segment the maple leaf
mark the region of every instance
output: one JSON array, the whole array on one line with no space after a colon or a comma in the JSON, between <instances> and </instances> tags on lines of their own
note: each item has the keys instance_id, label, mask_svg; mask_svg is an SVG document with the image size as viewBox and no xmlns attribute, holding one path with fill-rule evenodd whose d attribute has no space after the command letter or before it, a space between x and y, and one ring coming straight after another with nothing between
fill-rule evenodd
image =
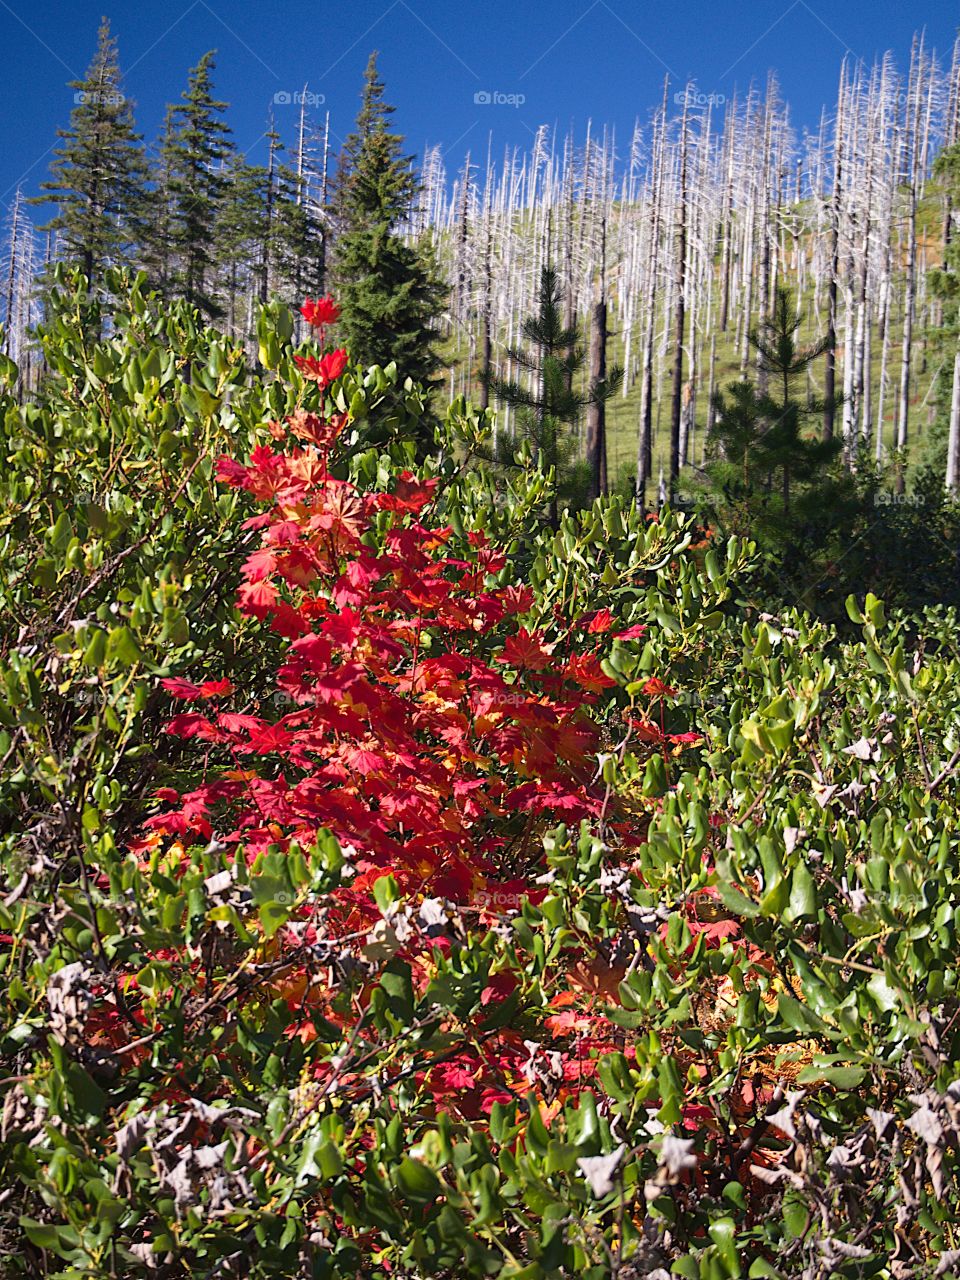
<instances>
[{"instance_id":1,"label":"maple leaf","mask_svg":"<svg viewBox=\"0 0 960 1280\"><path fill-rule=\"evenodd\" d=\"M335 323L340 317L340 309L331 295L313 300L308 296L301 307L300 312L312 327L322 328L329 324Z\"/></svg>"},{"instance_id":2,"label":"maple leaf","mask_svg":"<svg viewBox=\"0 0 960 1280\"><path fill-rule=\"evenodd\" d=\"M344 413L335 413L329 416L319 415L305 411L301 409L288 416L287 421L294 434L299 438L307 441L323 451L329 450L342 432L348 420L348 415Z\"/></svg>"},{"instance_id":3,"label":"maple leaf","mask_svg":"<svg viewBox=\"0 0 960 1280\"><path fill-rule=\"evenodd\" d=\"M621 640L628 640L638 638L645 634L648 628L645 624L638 624L619 632L615 633L613 638Z\"/></svg>"},{"instance_id":4,"label":"maple leaf","mask_svg":"<svg viewBox=\"0 0 960 1280\"><path fill-rule=\"evenodd\" d=\"M534 593L529 587L514 585L504 589L500 593L500 601L506 613L521 615L530 611L534 602Z\"/></svg>"},{"instance_id":5,"label":"maple leaf","mask_svg":"<svg viewBox=\"0 0 960 1280\"><path fill-rule=\"evenodd\" d=\"M329 615L322 624L322 631L336 646L346 649L352 648L362 633L362 617L351 609L345 609L338 615Z\"/></svg>"},{"instance_id":6,"label":"maple leaf","mask_svg":"<svg viewBox=\"0 0 960 1280\"><path fill-rule=\"evenodd\" d=\"M739 922L731 919L723 919L708 923L692 920L687 922L691 934L695 936L703 934L707 945L718 945L727 939L739 936L741 929ZM664 926L664 938L666 926ZM689 950L693 950L693 944Z\"/></svg>"},{"instance_id":7,"label":"maple leaf","mask_svg":"<svg viewBox=\"0 0 960 1280\"><path fill-rule=\"evenodd\" d=\"M496 661L516 667L534 670L541 670L549 665L554 645L543 646L538 634L531 634L523 627L516 634L509 637L505 643L501 654L496 657Z\"/></svg>"},{"instance_id":8,"label":"maple leaf","mask_svg":"<svg viewBox=\"0 0 960 1280\"><path fill-rule=\"evenodd\" d=\"M591 1024L591 1019L570 1009L562 1011L558 1014L548 1016L544 1021L544 1026L553 1035L559 1037L588 1030Z\"/></svg>"},{"instance_id":9,"label":"maple leaf","mask_svg":"<svg viewBox=\"0 0 960 1280\"><path fill-rule=\"evenodd\" d=\"M438 1070L439 1078L447 1088L458 1090L473 1089L476 1085L475 1068L471 1069L459 1063L453 1062L442 1065Z\"/></svg>"},{"instance_id":10,"label":"maple leaf","mask_svg":"<svg viewBox=\"0 0 960 1280\"><path fill-rule=\"evenodd\" d=\"M252 552L245 562L243 572L247 580L251 582L259 582L271 577L277 567L277 556L269 547Z\"/></svg>"},{"instance_id":11,"label":"maple leaf","mask_svg":"<svg viewBox=\"0 0 960 1280\"><path fill-rule=\"evenodd\" d=\"M480 1108L483 1114L488 1115L492 1112L494 1105L499 1104L508 1105L517 1100L514 1094L502 1089L488 1088L482 1093Z\"/></svg>"},{"instance_id":12,"label":"maple leaf","mask_svg":"<svg viewBox=\"0 0 960 1280\"><path fill-rule=\"evenodd\" d=\"M653 743L661 743L665 741L665 736L658 725L645 719L629 716L627 720L637 737L642 741Z\"/></svg>"},{"instance_id":13,"label":"maple leaf","mask_svg":"<svg viewBox=\"0 0 960 1280\"><path fill-rule=\"evenodd\" d=\"M292 456L288 462L288 473L293 480L301 482L307 488L321 485L326 479L328 474L323 460L316 453L303 451ZM287 521L283 524L287 526L293 525L299 538L299 525L293 521Z\"/></svg>"},{"instance_id":14,"label":"maple leaf","mask_svg":"<svg viewBox=\"0 0 960 1280\"><path fill-rule=\"evenodd\" d=\"M333 531L337 535L344 534L357 539L364 530L363 507L351 485L339 485L325 492L320 512L311 518L310 524L314 528Z\"/></svg>"},{"instance_id":15,"label":"maple leaf","mask_svg":"<svg viewBox=\"0 0 960 1280\"><path fill-rule=\"evenodd\" d=\"M296 610L286 601L278 600L275 606L275 612L270 624L272 630L287 638L293 639L301 637L309 630L309 624L305 619L300 611Z\"/></svg>"},{"instance_id":16,"label":"maple leaf","mask_svg":"<svg viewBox=\"0 0 960 1280\"><path fill-rule=\"evenodd\" d=\"M350 767L362 775L368 775L384 771L388 768L388 763L384 756L380 753L365 747L349 746L343 750L343 758Z\"/></svg>"},{"instance_id":17,"label":"maple leaf","mask_svg":"<svg viewBox=\"0 0 960 1280\"><path fill-rule=\"evenodd\" d=\"M563 669L565 677L584 689L593 692L616 686L616 682L604 672L596 655L589 653L574 653L568 660Z\"/></svg>"},{"instance_id":18,"label":"maple leaf","mask_svg":"<svg viewBox=\"0 0 960 1280\"><path fill-rule=\"evenodd\" d=\"M210 699L232 693L234 688L233 684L227 679L212 681L206 681L198 685L180 678L163 678L160 683L172 696L184 700Z\"/></svg>"},{"instance_id":19,"label":"maple leaf","mask_svg":"<svg viewBox=\"0 0 960 1280\"><path fill-rule=\"evenodd\" d=\"M603 608L588 616L586 628L587 634L601 634L607 632L612 628L614 621L614 616L609 609Z\"/></svg>"},{"instance_id":20,"label":"maple leaf","mask_svg":"<svg viewBox=\"0 0 960 1280\"><path fill-rule=\"evenodd\" d=\"M285 554L277 559L277 570L279 574L287 583L302 586L308 586L316 578L318 566L316 557L310 549L304 546L298 546L292 548Z\"/></svg>"},{"instance_id":21,"label":"maple leaf","mask_svg":"<svg viewBox=\"0 0 960 1280\"><path fill-rule=\"evenodd\" d=\"M168 723L164 731L171 735L187 739L197 737L212 741L222 741L225 735L220 731L205 717L197 713L186 713L173 717Z\"/></svg>"},{"instance_id":22,"label":"maple leaf","mask_svg":"<svg viewBox=\"0 0 960 1280\"><path fill-rule=\"evenodd\" d=\"M221 713L218 717L217 722L220 727L229 732L236 733L247 730L252 731L264 727L264 722L256 717L239 713Z\"/></svg>"},{"instance_id":23,"label":"maple leaf","mask_svg":"<svg viewBox=\"0 0 960 1280\"><path fill-rule=\"evenodd\" d=\"M184 700L195 700L201 696L200 686L180 678L163 678L160 683L172 696Z\"/></svg>"},{"instance_id":24,"label":"maple leaf","mask_svg":"<svg viewBox=\"0 0 960 1280\"><path fill-rule=\"evenodd\" d=\"M517 988L517 978L510 972L500 972L491 976L489 983L481 992L481 1005L485 1006L491 1003L503 1001Z\"/></svg>"},{"instance_id":25,"label":"maple leaf","mask_svg":"<svg viewBox=\"0 0 960 1280\"><path fill-rule=\"evenodd\" d=\"M241 611L262 619L275 605L277 598L276 590L268 582L246 583L242 585L238 593L239 606Z\"/></svg>"},{"instance_id":26,"label":"maple leaf","mask_svg":"<svg viewBox=\"0 0 960 1280\"><path fill-rule=\"evenodd\" d=\"M312 1020L307 1019L302 1021L289 1024L284 1031L285 1037L289 1039L298 1039L302 1045L306 1045L317 1039L318 1033Z\"/></svg>"},{"instance_id":27,"label":"maple leaf","mask_svg":"<svg viewBox=\"0 0 960 1280\"><path fill-rule=\"evenodd\" d=\"M229 679L224 678L217 680L203 682L200 686L200 694L202 698L209 699L214 697L225 696L234 692L234 686Z\"/></svg>"},{"instance_id":28,"label":"maple leaf","mask_svg":"<svg viewBox=\"0 0 960 1280\"><path fill-rule=\"evenodd\" d=\"M245 487L249 478L248 469L234 459L227 456L224 456L218 459L216 473L218 478L233 487Z\"/></svg>"},{"instance_id":29,"label":"maple leaf","mask_svg":"<svg viewBox=\"0 0 960 1280\"><path fill-rule=\"evenodd\" d=\"M348 361L348 353L341 348L319 357L294 355L294 359L304 376L309 379L317 382L321 389L325 389L334 381L341 376L345 369Z\"/></svg>"},{"instance_id":30,"label":"maple leaf","mask_svg":"<svg viewBox=\"0 0 960 1280\"><path fill-rule=\"evenodd\" d=\"M409 471L404 470L397 481L393 493L379 495L378 503L381 509L399 512L419 513L433 498L438 482L435 478L422 481Z\"/></svg>"}]
</instances>

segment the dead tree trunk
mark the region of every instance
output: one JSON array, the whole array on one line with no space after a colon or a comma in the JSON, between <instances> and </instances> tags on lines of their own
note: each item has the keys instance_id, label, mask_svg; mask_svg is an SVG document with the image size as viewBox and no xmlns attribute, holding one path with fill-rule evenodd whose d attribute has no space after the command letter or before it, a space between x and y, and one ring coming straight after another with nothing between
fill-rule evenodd
<instances>
[{"instance_id":1,"label":"dead tree trunk","mask_svg":"<svg viewBox=\"0 0 960 1280\"><path fill-rule=\"evenodd\" d=\"M605 404L602 398L598 396L588 405L587 416L586 451L591 476L589 495L591 501L608 491ZM605 281L606 247L606 217L601 222L601 240L598 297L593 309L590 352L590 381L592 387L601 387L606 378L607 316Z\"/></svg>"},{"instance_id":2,"label":"dead tree trunk","mask_svg":"<svg viewBox=\"0 0 960 1280\"><path fill-rule=\"evenodd\" d=\"M646 327L641 374L641 399L635 495L645 507L647 485L652 476L653 404L653 378L655 323L654 312L659 261L659 245L661 229L661 208L663 185L664 157L668 81L665 80L663 102L659 119L659 133L655 130L652 184L650 251L647 267L644 315Z\"/></svg>"},{"instance_id":3,"label":"dead tree trunk","mask_svg":"<svg viewBox=\"0 0 960 1280\"><path fill-rule=\"evenodd\" d=\"M684 95L684 105L681 123L679 192L676 234L676 294L674 320L674 358L672 374L672 390L669 485L671 499L675 490L680 468L680 439L683 404L683 348L685 328L685 308L687 228L688 94Z\"/></svg>"},{"instance_id":4,"label":"dead tree trunk","mask_svg":"<svg viewBox=\"0 0 960 1280\"><path fill-rule=\"evenodd\" d=\"M842 68L838 101L838 109L834 135L834 172L831 208L829 277L828 284L828 321L826 339L824 385L824 440L832 439L835 430L836 394L836 337L839 260L839 235L843 170L843 120L842 109L845 87L845 63Z\"/></svg>"}]
</instances>

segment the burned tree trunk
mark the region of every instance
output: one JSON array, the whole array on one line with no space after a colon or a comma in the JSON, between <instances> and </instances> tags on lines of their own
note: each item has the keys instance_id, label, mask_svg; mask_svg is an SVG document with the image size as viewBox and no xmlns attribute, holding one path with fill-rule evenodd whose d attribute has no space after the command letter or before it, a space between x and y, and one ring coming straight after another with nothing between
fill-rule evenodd
<instances>
[{"instance_id":1,"label":"burned tree trunk","mask_svg":"<svg viewBox=\"0 0 960 1280\"><path fill-rule=\"evenodd\" d=\"M606 380L607 368L606 351L608 335L605 280L606 260L606 217L601 222L600 266L598 296L593 309L590 350L590 383L593 388L601 387ZM587 414L586 450L590 473L589 497L591 501L608 490L605 402L602 396L598 396L588 405Z\"/></svg>"},{"instance_id":2,"label":"burned tree trunk","mask_svg":"<svg viewBox=\"0 0 960 1280\"><path fill-rule=\"evenodd\" d=\"M683 405L683 347L685 332L685 315L687 228L688 93L684 98L684 105L681 123L679 192L676 234L676 294L674 320L674 358L672 374L672 389L669 484L672 498L679 474L681 452L680 448L681 420Z\"/></svg>"}]
</instances>

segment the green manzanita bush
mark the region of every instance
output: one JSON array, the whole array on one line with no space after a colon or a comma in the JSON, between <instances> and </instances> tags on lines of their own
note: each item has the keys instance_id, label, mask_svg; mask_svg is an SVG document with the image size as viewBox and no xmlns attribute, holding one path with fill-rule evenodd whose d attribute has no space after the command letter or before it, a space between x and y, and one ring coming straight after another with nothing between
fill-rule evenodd
<instances>
[{"instance_id":1,"label":"green manzanita bush","mask_svg":"<svg viewBox=\"0 0 960 1280\"><path fill-rule=\"evenodd\" d=\"M110 316L89 317L81 283L66 281L41 339L50 376L34 403L4 405L0 959L7 998L0 1028L0 1227L7 1274L68 1277L959 1276L960 1003L956 989L960 660L952 611L888 620L872 596L848 609L859 639L843 636L797 611L763 613L745 597L754 550L732 539L723 548L668 510L656 521L617 498L565 515L555 531L543 525L551 478L522 467L505 483L474 463L488 420L463 401L454 403L418 477L410 475L422 399L394 370L345 370L328 385L304 375L291 347L292 317L269 307L260 320L260 370L186 308L161 308L138 280L114 280ZM515 736L483 766L492 780L527 766L538 714L553 724L590 719L589 755L564 782L588 808L582 823L560 821L547 804L516 840L517 812L463 809L487 843L482 882L458 889L411 884L408 869L411 819L389 829L397 864L362 867L365 852L322 826L294 838L281 810L247 847L213 803L240 779L252 792L279 779L276 734L298 732L298 714L275 672L330 628L367 674L375 666L425 774L437 782L434 731L456 729L450 778L477 791L468 770L484 757L462 734ZM351 528L324 569L279 584L279 595L310 627L292 635L272 628L275 609L241 592L278 546L317 550L332 494ZM383 724L337 725L345 750L364 747L356 776L343 776L369 822L397 801L368 740ZM497 669L502 710L457 710L470 682L453 691L464 660ZM326 805L341 801L315 756L327 739L282 766ZM193 701L212 728L187 739L161 732L176 710L162 684ZM473 630L412 601L428 582L468 618L482 604L490 621ZM253 492L264 474L293 465L311 478L306 491ZM449 679L427 692L414 678L422 646L449 663ZM325 652L310 679L345 680L341 650ZM357 672L334 708L363 719ZM566 681L579 680L579 702L556 720ZM367 643L390 623L387 662ZM153 828L144 836L151 793L162 790ZM386 565L392 538L409 559Z\"/></svg>"}]
</instances>

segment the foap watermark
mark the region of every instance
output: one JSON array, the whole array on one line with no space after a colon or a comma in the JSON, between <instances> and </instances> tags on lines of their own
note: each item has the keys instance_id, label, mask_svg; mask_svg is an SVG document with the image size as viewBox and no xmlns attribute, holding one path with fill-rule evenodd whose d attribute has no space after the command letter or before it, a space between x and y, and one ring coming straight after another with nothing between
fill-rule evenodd
<instances>
[{"instance_id":1,"label":"foap watermark","mask_svg":"<svg viewBox=\"0 0 960 1280\"><path fill-rule=\"evenodd\" d=\"M725 95L720 93L710 93L706 94L692 89L688 89L674 94L674 101L676 105L690 109L705 109L709 107L716 107L724 105L726 101Z\"/></svg>"},{"instance_id":2,"label":"foap watermark","mask_svg":"<svg viewBox=\"0 0 960 1280\"><path fill-rule=\"evenodd\" d=\"M278 90L273 97L274 105L289 105L317 107L324 105L326 101L325 95L307 90L290 91L286 90Z\"/></svg>"},{"instance_id":3,"label":"foap watermark","mask_svg":"<svg viewBox=\"0 0 960 1280\"><path fill-rule=\"evenodd\" d=\"M101 105L120 106L124 104L126 100L125 96L117 91L106 91L80 90L74 93L73 100L76 105Z\"/></svg>"},{"instance_id":4,"label":"foap watermark","mask_svg":"<svg viewBox=\"0 0 960 1280\"><path fill-rule=\"evenodd\" d=\"M674 493L670 504L676 509L694 511L702 500L702 495L692 490L677 489Z\"/></svg>"},{"instance_id":5,"label":"foap watermark","mask_svg":"<svg viewBox=\"0 0 960 1280\"><path fill-rule=\"evenodd\" d=\"M495 691L490 695L491 703L491 709L495 709L498 707L511 707L526 706L530 699L526 693L518 692L503 692Z\"/></svg>"},{"instance_id":6,"label":"foap watermark","mask_svg":"<svg viewBox=\"0 0 960 1280\"><path fill-rule=\"evenodd\" d=\"M679 690L670 700L670 705L675 708L687 707L692 709L705 708L713 708L724 705L727 700L719 695L703 694L696 691L689 691Z\"/></svg>"},{"instance_id":7,"label":"foap watermark","mask_svg":"<svg viewBox=\"0 0 960 1280\"><path fill-rule=\"evenodd\" d=\"M526 96L521 93L509 93L497 90L481 90L474 93L473 100L475 105L511 106L519 109L526 101Z\"/></svg>"},{"instance_id":8,"label":"foap watermark","mask_svg":"<svg viewBox=\"0 0 960 1280\"><path fill-rule=\"evenodd\" d=\"M474 891L470 897L470 905L479 910L503 912L510 911L519 911L527 895L516 890L491 886L485 889Z\"/></svg>"},{"instance_id":9,"label":"foap watermark","mask_svg":"<svg viewBox=\"0 0 960 1280\"><path fill-rule=\"evenodd\" d=\"M898 493L890 491L882 491L874 494L874 506L899 506L922 507L927 505L927 500L924 495L917 493Z\"/></svg>"}]
</instances>

